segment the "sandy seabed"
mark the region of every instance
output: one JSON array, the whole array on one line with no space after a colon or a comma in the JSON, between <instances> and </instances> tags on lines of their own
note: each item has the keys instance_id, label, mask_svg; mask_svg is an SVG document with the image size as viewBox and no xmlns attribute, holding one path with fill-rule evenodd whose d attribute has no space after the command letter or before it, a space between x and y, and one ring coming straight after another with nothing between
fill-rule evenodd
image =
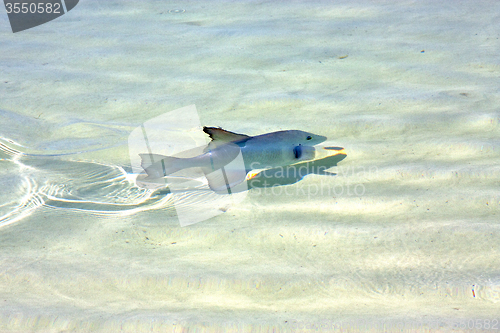
<instances>
[{"instance_id":1,"label":"sandy seabed","mask_svg":"<svg viewBox=\"0 0 500 333\"><path fill-rule=\"evenodd\" d=\"M484 331L500 329L499 123L500 119L500 1L406 1L228 2L100 1L84 0L58 20L13 35L5 12L0 13L0 299L0 332L47 332L334 331ZM283 129L299 129L327 136L328 144L344 147L348 156L331 169L337 176L309 175L295 183L275 188L252 188L244 200L212 219L181 229L169 196L137 188L126 178L129 172L128 135L147 120L176 109L195 103L202 125L218 126L251 136Z\"/></svg>"}]
</instances>

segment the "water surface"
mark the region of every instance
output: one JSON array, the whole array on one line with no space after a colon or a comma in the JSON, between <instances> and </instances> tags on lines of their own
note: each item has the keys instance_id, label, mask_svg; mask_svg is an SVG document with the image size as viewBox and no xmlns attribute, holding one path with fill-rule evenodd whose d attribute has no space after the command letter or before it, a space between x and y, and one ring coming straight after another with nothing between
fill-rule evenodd
<instances>
[{"instance_id":1,"label":"water surface","mask_svg":"<svg viewBox=\"0 0 500 333\"><path fill-rule=\"evenodd\" d=\"M360 332L403 323L434 325L432 330L450 331L463 320L497 321L500 301L499 192L500 179L499 122L499 2L433 1L245 2L82 1L71 12L47 24L13 35L5 15L1 15L0 97L0 321L4 331L172 331L176 329L290 331L302 324L339 326ZM346 148L347 157L330 170L338 176L309 175L289 186L250 189L245 200L210 220L181 229L168 191L151 191L134 185L126 142L132 130L153 117L195 103L202 124L251 135L284 129L299 129L327 136L329 144Z\"/></svg>"}]
</instances>

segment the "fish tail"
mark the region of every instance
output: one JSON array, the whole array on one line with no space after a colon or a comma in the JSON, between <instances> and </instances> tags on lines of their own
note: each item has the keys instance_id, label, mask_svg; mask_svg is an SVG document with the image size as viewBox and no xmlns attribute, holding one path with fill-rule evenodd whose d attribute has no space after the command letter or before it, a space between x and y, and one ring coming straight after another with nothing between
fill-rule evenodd
<instances>
[{"instance_id":1,"label":"fish tail","mask_svg":"<svg viewBox=\"0 0 500 333\"><path fill-rule=\"evenodd\" d=\"M147 174L149 178L161 178L167 176L176 172L182 169L181 163L180 163L182 159L174 157L155 154L138 154L141 158L141 166Z\"/></svg>"}]
</instances>

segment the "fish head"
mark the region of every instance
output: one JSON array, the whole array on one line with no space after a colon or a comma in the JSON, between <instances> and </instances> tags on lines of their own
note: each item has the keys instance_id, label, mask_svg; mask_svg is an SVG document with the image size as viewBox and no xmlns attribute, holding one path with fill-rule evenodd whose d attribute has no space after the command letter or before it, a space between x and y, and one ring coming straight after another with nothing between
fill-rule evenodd
<instances>
[{"instance_id":1,"label":"fish head","mask_svg":"<svg viewBox=\"0 0 500 333\"><path fill-rule=\"evenodd\" d=\"M323 136L308 132L299 130L290 130L286 131L282 131L284 141L288 142L295 146L302 145L302 146L306 145L311 146L324 142L327 138Z\"/></svg>"}]
</instances>

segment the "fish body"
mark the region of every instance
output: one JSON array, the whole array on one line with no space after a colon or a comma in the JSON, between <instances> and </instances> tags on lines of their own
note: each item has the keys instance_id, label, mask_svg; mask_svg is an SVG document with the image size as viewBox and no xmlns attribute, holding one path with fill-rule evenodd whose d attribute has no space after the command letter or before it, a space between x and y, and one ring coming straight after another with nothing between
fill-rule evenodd
<instances>
[{"instance_id":1,"label":"fish body","mask_svg":"<svg viewBox=\"0 0 500 333\"><path fill-rule=\"evenodd\" d=\"M315 150L313 146L326 140L326 137L307 132L296 130L290 130L273 132L252 137L227 131L220 128L204 127L203 131L209 135L212 140L200 155L187 158L175 157L152 154L140 154L142 161L141 165L150 179L166 177L179 171L191 168L200 168L207 177L212 188L213 183L223 181L213 179L212 185L208 176L218 170L224 170L225 185L230 178L232 184L243 182L248 172L255 170L266 169L290 165L315 158ZM243 161L243 165L236 163L231 163L241 154Z\"/></svg>"}]
</instances>

